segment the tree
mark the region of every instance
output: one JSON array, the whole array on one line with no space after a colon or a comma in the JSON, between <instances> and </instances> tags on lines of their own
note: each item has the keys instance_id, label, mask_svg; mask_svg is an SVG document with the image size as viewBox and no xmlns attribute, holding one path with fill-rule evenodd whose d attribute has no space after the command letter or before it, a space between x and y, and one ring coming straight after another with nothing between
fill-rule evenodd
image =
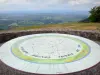
<instances>
[{"instance_id":1,"label":"tree","mask_svg":"<svg viewBox=\"0 0 100 75\"><path fill-rule=\"evenodd\" d=\"M100 6L96 6L91 9L89 18L90 22L100 22Z\"/></svg>"}]
</instances>

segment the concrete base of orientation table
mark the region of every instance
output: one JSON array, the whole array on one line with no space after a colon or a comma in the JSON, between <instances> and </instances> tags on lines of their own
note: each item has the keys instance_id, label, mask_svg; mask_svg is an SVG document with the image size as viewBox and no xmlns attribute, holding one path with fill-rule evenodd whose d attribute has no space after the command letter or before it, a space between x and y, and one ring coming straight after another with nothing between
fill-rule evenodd
<instances>
[{"instance_id":1,"label":"concrete base of orientation table","mask_svg":"<svg viewBox=\"0 0 100 75\"><path fill-rule=\"evenodd\" d=\"M53 33L45 33L41 34L36 34L24 36L14 39L11 40L3 44L0 49L0 57L1 61L12 68L25 72L27 72L35 74L67 74L81 71L92 67L100 62L100 45L99 45L92 41L88 39L77 36L65 34Z\"/></svg>"}]
</instances>

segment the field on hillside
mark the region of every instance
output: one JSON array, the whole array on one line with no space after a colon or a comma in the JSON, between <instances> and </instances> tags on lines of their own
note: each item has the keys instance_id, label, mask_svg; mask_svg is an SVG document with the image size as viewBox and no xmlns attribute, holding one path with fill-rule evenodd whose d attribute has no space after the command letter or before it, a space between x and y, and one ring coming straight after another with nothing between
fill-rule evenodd
<instances>
[{"instance_id":1,"label":"field on hillside","mask_svg":"<svg viewBox=\"0 0 100 75\"><path fill-rule=\"evenodd\" d=\"M95 30L100 31L100 23L63 23L61 24L53 24L43 25L35 26L37 25L33 26L25 26L13 28L10 30L24 30L37 29L50 29L48 28L53 29L69 29L82 30Z\"/></svg>"}]
</instances>

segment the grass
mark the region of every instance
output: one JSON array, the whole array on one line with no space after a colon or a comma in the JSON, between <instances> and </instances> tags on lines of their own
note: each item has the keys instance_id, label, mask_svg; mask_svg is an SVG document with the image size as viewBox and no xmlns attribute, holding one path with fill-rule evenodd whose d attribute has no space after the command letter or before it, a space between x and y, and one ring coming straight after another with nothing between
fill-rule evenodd
<instances>
[{"instance_id":1,"label":"grass","mask_svg":"<svg viewBox=\"0 0 100 75\"><path fill-rule=\"evenodd\" d=\"M64 29L62 28L66 29L70 29L81 30L96 30L100 31L100 23L64 23L60 24L53 24L43 25L35 26L37 25L31 26L24 26L11 29L12 30L24 30L37 29L50 29L48 28L53 29L51 28L56 29Z\"/></svg>"}]
</instances>

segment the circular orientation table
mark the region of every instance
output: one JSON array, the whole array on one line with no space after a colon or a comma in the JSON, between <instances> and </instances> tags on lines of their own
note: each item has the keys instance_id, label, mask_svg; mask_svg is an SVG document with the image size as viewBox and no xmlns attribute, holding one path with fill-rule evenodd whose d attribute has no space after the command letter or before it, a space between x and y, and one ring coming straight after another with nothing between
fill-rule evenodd
<instances>
[{"instance_id":1,"label":"circular orientation table","mask_svg":"<svg viewBox=\"0 0 100 75\"><path fill-rule=\"evenodd\" d=\"M66 34L52 33L44 33L42 34L38 34L28 35L16 38L9 41L4 44L0 47L0 57L1 61L5 63L7 65L11 67L21 71L33 73L40 74L64 74L76 72L84 70L93 66L100 62L100 46L94 42L88 39L81 37L73 35Z\"/></svg>"}]
</instances>

